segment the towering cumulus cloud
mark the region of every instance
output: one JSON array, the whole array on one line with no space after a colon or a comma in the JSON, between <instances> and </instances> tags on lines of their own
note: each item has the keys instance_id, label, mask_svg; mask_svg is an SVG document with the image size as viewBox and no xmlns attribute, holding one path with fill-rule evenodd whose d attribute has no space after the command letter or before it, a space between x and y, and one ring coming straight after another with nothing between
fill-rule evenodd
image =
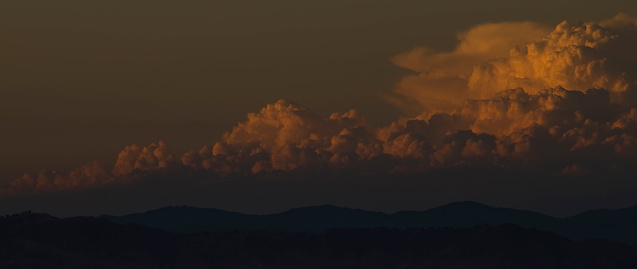
<instances>
[{"instance_id":1,"label":"towering cumulus cloud","mask_svg":"<svg viewBox=\"0 0 637 269\"><path fill-rule=\"evenodd\" d=\"M372 132L361 115L353 110L343 114L337 113L333 114L328 118L323 118L310 110L296 103L285 100L280 100L274 104L267 106L257 113L250 113L246 122L239 123L232 131L224 134L222 140L213 146L205 146L198 152L186 153L182 159L184 165L213 170L222 175L237 174L242 175L254 173L275 171L280 170L284 171L303 168L324 169L335 166L342 166L358 160L360 153L373 137Z\"/></svg>"},{"instance_id":2,"label":"towering cumulus cloud","mask_svg":"<svg viewBox=\"0 0 637 269\"><path fill-rule=\"evenodd\" d=\"M418 48L392 58L397 65L417 72L417 74L406 77L396 86L396 92L420 103L425 111L439 111L450 112L457 108L466 98L477 99L491 98L497 91L521 87L531 94L541 90L560 86L570 90L585 91L591 88L603 88L611 91L613 101L635 106L634 94L637 77L636 61L633 51L637 44L637 26L634 18L621 14L612 19L599 23L575 23L563 22L551 31L544 27L533 23L502 23L481 25L473 28L459 36L460 43L454 51L438 53L426 48Z\"/></svg>"},{"instance_id":3,"label":"towering cumulus cloud","mask_svg":"<svg viewBox=\"0 0 637 269\"><path fill-rule=\"evenodd\" d=\"M413 174L451 167L477 167L489 169L528 170L552 176L579 176L593 173L617 171L637 165L637 58L633 51L637 46L637 20L621 14L610 20L598 23L562 23L551 29L531 22L486 24L475 27L459 36L460 43L453 52L438 53L426 48L418 48L392 58L396 64L418 73L404 78L395 88L396 93L421 104L422 114L414 118L404 118L381 128L370 127L363 116L354 110L324 117L294 102L283 99L247 116L247 120L239 123L217 142L180 156L172 155L164 142L144 146L134 145L125 147L113 167L94 162L67 173L44 171L37 174L29 174L5 184L0 190L0 195L46 192L127 183L145 175L170 171L207 171L211 178L271 175L286 176L285 172L294 171L295 176L311 173L361 175Z\"/></svg>"}]
</instances>

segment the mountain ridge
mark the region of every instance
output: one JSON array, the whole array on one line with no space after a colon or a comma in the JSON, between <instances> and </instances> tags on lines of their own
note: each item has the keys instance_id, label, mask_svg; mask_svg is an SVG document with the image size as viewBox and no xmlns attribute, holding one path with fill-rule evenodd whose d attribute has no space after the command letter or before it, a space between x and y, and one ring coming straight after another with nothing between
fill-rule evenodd
<instances>
[{"instance_id":1,"label":"mountain ridge","mask_svg":"<svg viewBox=\"0 0 637 269\"><path fill-rule=\"evenodd\" d=\"M458 228L471 228L477 225L487 225L496 226L504 224L514 224L524 228L531 228L555 233L576 240L594 238L610 240L637 246L637 206L613 210L603 209L590 210L565 218L554 217L533 211L491 206L472 201L459 201L420 211L402 211L388 213L328 205L311 206L295 208L281 212L261 215L240 213L211 208L201 208L185 206L171 206L140 213L118 216L103 215L99 217L118 223L134 223L175 233L188 234L219 231L246 230L281 231L318 233L332 229L381 228L395 228L399 229L416 228L435 228L439 227Z\"/></svg>"}]
</instances>

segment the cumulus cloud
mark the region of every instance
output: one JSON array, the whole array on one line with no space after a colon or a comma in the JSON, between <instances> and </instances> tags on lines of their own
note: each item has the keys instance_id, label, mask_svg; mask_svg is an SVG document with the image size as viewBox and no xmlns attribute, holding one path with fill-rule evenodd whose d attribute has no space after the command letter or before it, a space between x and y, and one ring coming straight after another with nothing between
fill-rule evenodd
<instances>
[{"instance_id":1,"label":"cumulus cloud","mask_svg":"<svg viewBox=\"0 0 637 269\"><path fill-rule=\"evenodd\" d=\"M497 92L508 89L523 88L530 93L560 86L570 90L585 91L592 88L602 88L611 91L614 101L634 106L635 100L626 100L628 96L634 97L637 83L637 60L632 52L637 45L637 19L619 13L615 18L599 23L581 23L562 22L552 30L542 25L527 22L517 23L496 23L477 26L458 36L460 43L453 52L436 52L427 48L416 48L393 58L394 64L418 73L406 77L396 86L395 92L421 104L423 111L434 112L450 112L457 108L465 99L480 99L491 98Z\"/></svg>"},{"instance_id":2,"label":"cumulus cloud","mask_svg":"<svg viewBox=\"0 0 637 269\"><path fill-rule=\"evenodd\" d=\"M426 118L405 119L380 128L370 128L356 111L323 118L295 103L283 100L266 107L258 113L250 114L247 121L240 123L213 146L207 146L198 151L184 155L184 165L211 170L223 175L245 175L265 172L298 170L343 171L354 168L366 171L373 168L380 173L409 173L426 171L443 167L472 166L512 169L541 169L551 173L558 173L562 170L572 172L582 165L606 169L626 161L635 146L635 108L626 109L611 102L609 90L592 89L585 92L568 90L558 87L530 93L520 88L498 92L493 99L467 100L454 113L436 113Z\"/></svg>"},{"instance_id":3,"label":"cumulus cloud","mask_svg":"<svg viewBox=\"0 0 637 269\"><path fill-rule=\"evenodd\" d=\"M275 171L279 170L286 171L301 168L308 168L319 169L340 165L344 162L356 162L361 156L370 155L363 152L374 150L366 147L374 137L363 116L354 110L344 113L334 113L328 118L323 118L309 109L287 100L280 100L274 104L268 105L259 112L248 114L248 120L240 123L230 132L225 133L220 141L212 146L206 146L197 152L189 152L182 159L185 165L192 167L200 167L214 171L222 175L236 174L241 175Z\"/></svg>"},{"instance_id":4,"label":"cumulus cloud","mask_svg":"<svg viewBox=\"0 0 637 269\"><path fill-rule=\"evenodd\" d=\"M70 172L60 172L43 170L36 174L25 174L21 177L14 180L5 185L0 187L0 196L6 196L31 193L41 193L81 188L90 187L96 187L126 181L125 177L115 177L111 172L107 164L96 162L92 162Z\"/></svg>"},{"instance_id":5,"label":"cumulus cloud","mask_svg":"<svg viewBox=\"0 0 637 269\"><path fill-rule=\"evenodd\" d=\"M168 153L166 143L162 141L145 146L133 145L127 146L119 154L116 163L112 165L95 161L69 172L63 172L43 170L36 174L27 174L4 185L0 185L0 196L6 196L33 193L42 193L87 188L92 188L116 184L123 184L133 182L136 178L134 173L143 172L150 172L180 165L174 156Z\"/></svg>"},{"instance_id":6,"label":"cumulus cloud","mask_svg":"<svg viewBox=\"0 0 637 269\"><path fill-rule=\"evenodd\" d=\"M637 164L637 100L628 98L634 95L637 58L630 52L637 44L637 20L621 14L612 19L599 23L562 23L552 29L533 23L500 23L481 25L459 35L460 43L454 52L437 53L425 48L418 48L394 58L394 63L419 73L405 78L396 88L397 92L420 103L425 112L414 118L402 118L386 126L375 128L369 126L361 114L353 110L324 117L297 103L283 99L247 116L217 142L179 156L171 154L166 143L162 141L145 146L135 145L126 146L119 154L113 167L94 162L67 173L44 171L37 174L27 174L0 187L0 196L96 187L133 181L140 176L176 169L180 171L205 171L214 177L235 177L286 174L280 172L300 172L295 174L315 174L346 173L354 176L363 175L414 174L443 168L474 167L493 169L536 171L547 175L574 177L599 172L620 170Z\"/></svg>"},{"instance_id":7,"label":"cumulus cloud","mask_svg":"<svg viewBox=\"0 0 637 269\"><path fill-rule=\"evenodd\" d=\"M120 152L112 172L115 175L125 175L130 173L135 170L139 170L143 171L154 170L168 167L175 164L177 160L173 155L168 152L167 145L164 141L160 141L157 143L153 143L147 146L143 147L136 144L134 145L126 146L124 150Z\"/></svg>"},{"instance_id":8,"label":"cumulus cloud","mask_svg":"<svg viewBox=\"0 0 637 269\"><path fill-rule=\"evenodd\" d=\"M188 152L179 157L169 153L165 142L153 143L147 146L132 145L123 148L113 168L97 163L92 163L68 173L45 171L33 175L27 174L11 182L1 190L3 195L35 193L101 186L129 182L140 174L161 173L172 167L208 171L220 177L237 177L289 171L303 171L309 173L332 173L347 172L354 175L379 174L410 174L452 167L480 167L500 169L524 169L571 176L598 170L610 170L636 164L637 140L637 108L626 109L611 103L608 90L570 91L560 87L538 91L532 94L520 89L500 91L493 99L468 100L453 113L436 113L426 118L403 119L381 128L371 128L358 112L335 113L326 119L299 104L286 100L281 100L249 115L247 120L240 123L213 145L207 145L196 151Z\"/></svg>"}]
</instances>

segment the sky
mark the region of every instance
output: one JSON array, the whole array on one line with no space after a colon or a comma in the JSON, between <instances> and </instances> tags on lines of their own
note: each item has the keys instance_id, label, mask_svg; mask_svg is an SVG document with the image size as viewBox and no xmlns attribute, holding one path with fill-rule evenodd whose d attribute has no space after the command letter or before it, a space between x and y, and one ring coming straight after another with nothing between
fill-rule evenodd
<instances>
[{"instance_id":1,"label":"sky","mask_svg":"<svg viewBox=\"0 0 637 269\"><path fill-rule=\"evenodd\" d=\"M31 210L61 215L121 214L180 204L266 214L304 205L331 204L391 212L406 209L419 210L454 201L469 200L560 215L601 207L625 207L637 204L637 184L631 180L637 157L637 52L637 4L632 1L445 1L435 4L416 1L323 1L312 3L279 0L218 3L207 1L110 1L98 4L81 1L6 1L0 4L0 147L0 214Z\"/></svg>"}]
</instances>

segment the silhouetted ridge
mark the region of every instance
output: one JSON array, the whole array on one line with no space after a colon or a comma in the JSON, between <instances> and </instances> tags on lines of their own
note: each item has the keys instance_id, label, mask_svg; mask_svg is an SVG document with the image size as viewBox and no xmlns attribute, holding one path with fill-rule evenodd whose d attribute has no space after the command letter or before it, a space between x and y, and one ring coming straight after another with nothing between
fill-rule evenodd
<instances>
[{"instance_id":1,"label":"silhouetted ridge","mask_svg":"<svg viewBox=\"0 0 637 269\"><path fill-rule=\"evenodd\" d=\"M596 238L601 238L629 244L637 247L637 206L632 207L612 210L604 209L590 210L564 219L566 229L557 232L569 237L577 239Z\"/></svg>"},{"instance_id":2,"label":"silhouetted ridge","mask_svg":"<svg viewBox=\"0 0 637 269\"><path fill-rule=\"evenodd\" d=\"M122 216L102 216L117 223L136 223L172 232L185 234L203 232L242 230L286 231L319 233L330 229L349 228L423 228L432 227L469 228L479 225L498 226L504 224L513 224L523 227L553 232L574 239L588 239L599 238L621 242L637 246L637 207L612 210L591 210L565 219L557 218L530 211L493 207L475 202L464 201L449 204L422 211L402 211L391 214L326 205L297 208L280 213L265 215L253 215L231 212L215 209L206 209L190 207L168 207L142 213Z\"/></svg>"},{"instance_id":3,"label":"silhouetted ridge","mask_svg":"<svg viewBox=\"0 0 637 269\"><path fill-rule=\"evenodd\" d=\"M466 228L484 224L493 225L499 225L507 223L514 224L524 227L531 227L535 228L546 229L556 225L560 220L556 218L541 214L536 212L503 208L497 208L474 202L466 201L460 202L452 203L424 211L404 211L393 214L393 217L404 224L413 227L445 227Z\"/></svg>"},{"instance_id":4,"label":"silhouetted ridge","mask_svg":"<svg viewBox=\"0 0 637 269\"><path fill-rule=\"evenodd\" d=\"M386 220L388 215L384 213L368 211L357 209L352 209L330 205L324 205L320 206L312 206L293 209L280 213L261 216L260 221L263 225L263 229L268 230L290 231L309 232L320 232L328 229L343 228L368 228L383 227L387 226Z\"/></svg>"},{"instance_id":5,"label":"silhouetted ridge","mask_svg":"<svg viewBox=\"0 0 637 269\"><path fill-rule=\"evenodd\" d=\"M331 205L313 206L292 209L281 213L265 215L251 215L236 213L215 209L204 209L188 207L169 207L138 214L127 215L122 217L108 216L103 216L118 223L138 223L172 232L187 233L206 231L233 230L260 230L317 232L337 228L376 228L380 227L397 228L442 227L467 228L482 224L497 225L508 223L516 224L525 227L547 229L555 225L559 219L534 212L528 211L492 207L475 202L465 201L449 204L423 211L403 211L391 214L339 207Z\"/></svg>"},{"instance_id":6,"label":"silhouetted ridge","mask_svg":"<svg viewBox=\"0 0 637 269\"><path fill-rule=\"evenodd\" d=\"M193 207L181 206L175 207L166 207L142 213L133 214L120 217L104 215L100 217L105 218L117 223L136 223L155 228L159 228L163 230L178 233L195 233L207 231L229 230L240 229L249 229L256 228L251 224L256 216L245 214L232 212L216 209L205 209Z\"/></svg>"},{"instance_id":7,"label":"silhouetted ridge","mask_svg":"<svg viewBox=\"0 0 637 269\"><path fill-rule=\"evenodd\" d=\"M34 225L43 224L60 219L58 218L47 214L39 213L34 213L27 211L22 213L5 216L5 218L10 219L14 222L19 224L28 225Z\"/></svg>"}]
</instances>

